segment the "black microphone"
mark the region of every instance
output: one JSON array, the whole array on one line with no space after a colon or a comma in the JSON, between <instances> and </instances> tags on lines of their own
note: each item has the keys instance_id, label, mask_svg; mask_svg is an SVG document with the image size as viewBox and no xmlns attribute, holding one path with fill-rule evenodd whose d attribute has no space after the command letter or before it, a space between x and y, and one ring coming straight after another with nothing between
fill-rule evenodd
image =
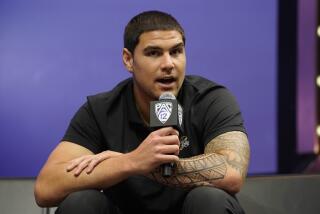
<instances>
[{"instance_id":1,"label":"black microphone","mask_svg":"<svg viewBox=\"0 0 320 214\"><path fill-rule=\"evenodd\" d=\"M150 104L150 127L154 128L171 127L172 127L178 131L179 131L179 135L181 135L183 129L182 125L183 115L183 110L182 108L176 99L176 97L170 92L165 92L160 95L160 96L158 101L151 101ZM167 163L162 165L162 174L164 177L168 177L172 175L172 169L174 165L174 163Z\"/></svg>"}]
</instances>

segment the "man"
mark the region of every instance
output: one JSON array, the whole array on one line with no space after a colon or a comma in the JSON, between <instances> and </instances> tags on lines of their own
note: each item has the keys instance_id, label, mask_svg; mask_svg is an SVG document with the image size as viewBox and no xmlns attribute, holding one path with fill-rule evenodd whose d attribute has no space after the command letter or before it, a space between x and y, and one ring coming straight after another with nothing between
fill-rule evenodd
<instances>
[{"instance_id":1,"label":"man","mask_svg":"<svg viewBox=\"0 0 320 214\"><path fill-rule=\"evenodd\" d=\"M88 101L80 108L72 120L62 141L51 154L40 173L35 184L35 199L40 206L59 206L56 213L206 213L244 213L233 195L240 190L246 176L249 159L249 147L240 111L232 95L222 86L200 77L192 76L185 76L186 57L185 52L185 36L182 27L171 15L157 11L148 11L137 15L126 26L124 37L123 62L128 71L132 74L132 78L122 82L111 91L88 97ZM163 92L170 92L176 96L184 111L183 118L183 129L181 133L171 127L162 128L155 131L149 128L149 107L150 101L158 100ZM174 163L173 174L168 177L162 176L160 168L164 163Z\"/></svg>"}]
</instances>

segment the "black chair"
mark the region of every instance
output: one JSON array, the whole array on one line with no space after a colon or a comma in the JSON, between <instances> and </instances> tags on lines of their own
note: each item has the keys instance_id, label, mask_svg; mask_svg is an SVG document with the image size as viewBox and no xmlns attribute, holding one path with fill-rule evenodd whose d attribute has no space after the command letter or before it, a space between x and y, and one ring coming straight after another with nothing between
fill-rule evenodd
<instances>
[{"instance_id":1,"label":"black chair","mask_svg":"<svg viewBox=\"0 0 320 214\"><path fill-rule=\"evenodd\" d=\"M247 214L289 214L320 214L320 175L313 174L315 175L284 175L270 176L248 177L242 189L237 196L242 206Z\"/></svg>"}]
</instances>

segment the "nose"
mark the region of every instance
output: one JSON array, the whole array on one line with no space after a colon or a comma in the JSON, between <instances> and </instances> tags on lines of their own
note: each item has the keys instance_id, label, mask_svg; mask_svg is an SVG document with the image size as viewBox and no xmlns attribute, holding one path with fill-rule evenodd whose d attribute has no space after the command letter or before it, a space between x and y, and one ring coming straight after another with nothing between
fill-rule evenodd
<instances>
[{"instance_id":1,"label":"nose","mask_svg":"<svg viewBox=\"0 0 320 214\"><path fill-rule=\"evenodd\" d=\"M163 53L161 64L161 70L166 71L167 71L167 72L172 70L174 67L174 63L172 57L169 53L165 53L164 55Z\"/></svg>"}]
</instances>

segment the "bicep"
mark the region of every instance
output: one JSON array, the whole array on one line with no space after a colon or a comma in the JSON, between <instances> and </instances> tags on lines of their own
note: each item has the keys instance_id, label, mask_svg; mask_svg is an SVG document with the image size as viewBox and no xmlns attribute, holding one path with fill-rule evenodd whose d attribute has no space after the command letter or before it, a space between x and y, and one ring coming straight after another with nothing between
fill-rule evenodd
<instances>
[{"instance_id":1,"label":"bicep","mask_svg":"<svg viewBox=\"0 0 320 214\"><path fill-rule=\"evenodd\" d=\"M66 141L62 141L52 152L49 157L46 164L44 165L47 166L53 164L60 164L67 163L68 161L72 160L81 156L87 155L91 155L94 153L93 152L86 148L80 145L70 142Z\"/></svg>"},{"instance_id":2,"label":"bicep","mask_svg":"<svg viewBox=\"0 0 320 214\"><path fill-rule=\"evenodd\" d=\"M222 155L225 157L228 164L230 166L236 170L240 173L242 177L246 176L250 155L250 150L247 136L245 133L238 131L231 131L222 134L218 136L213 139L206 145L205 149L205 153L208 154L213 153Z\"/></svg>"}]
</instances>

